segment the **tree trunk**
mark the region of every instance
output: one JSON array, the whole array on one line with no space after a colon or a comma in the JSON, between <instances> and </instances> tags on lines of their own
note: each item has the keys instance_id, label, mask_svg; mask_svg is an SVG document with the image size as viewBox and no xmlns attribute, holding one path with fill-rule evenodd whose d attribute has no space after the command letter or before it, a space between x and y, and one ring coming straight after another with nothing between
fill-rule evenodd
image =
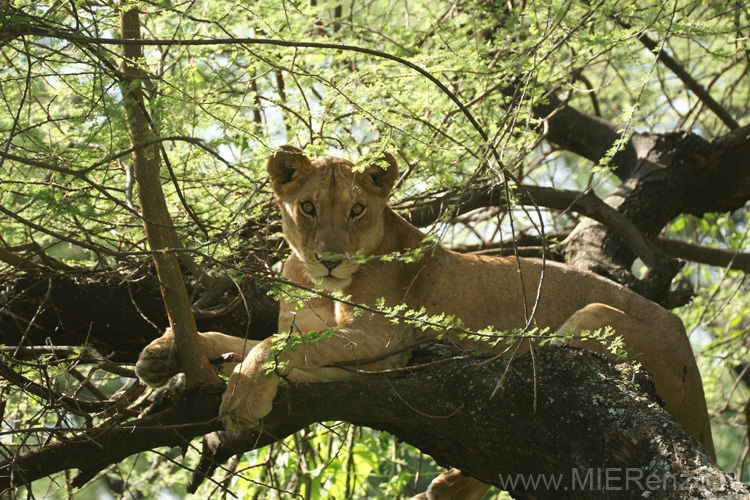
<instances>
[{"instance_id":1,"label":"tree trunk","mask_svg":"<svg viewBox=\"0 0 750 500\"><path fill-rule=\"evenodd\" d=\"M692 133L634 134L610 160L609 165L623 183L603 200L626 217L647 237L654 240L674 218L681 214L703 215L708 212L726 212L742 208L750 197L750 126L744 126L708 141ZM566 263L607 276L662 304L671 304L670 285L679 267L655 268L640 281L632 275L631 269L636 256L627 242L616 235L611 228L592 220L585 220L578 224L561 246ZM598 164L622 136L616 125L598 117L583 114L552 96L547 104L535 106L534 111L539 118L546 120L548 127L547 140Z\"/></svg>"}]
</instances>

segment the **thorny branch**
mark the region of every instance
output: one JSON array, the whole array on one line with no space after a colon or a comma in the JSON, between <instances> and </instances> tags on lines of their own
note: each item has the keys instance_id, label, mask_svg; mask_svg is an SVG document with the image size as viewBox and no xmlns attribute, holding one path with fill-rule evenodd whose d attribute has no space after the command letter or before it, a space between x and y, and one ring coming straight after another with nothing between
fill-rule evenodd
<instances>
[{"instance_id":1,"label":"thorny branch","mask_svg":"<svg viewBox=\"0 0 750 500\"><path fill-rule=\"evenodd\" d=\"M544 119L548 128L550 140L597 162L619 137L617 127L613 124L600 119L583 115L567 105L558 106L559 102L553 94L550 99L551 105L556 109L556 113L547 113L543 105L536 106L535 110L538 116ZM523 196L524 192L519 192L519 203L547 206L566 212L572 210L600 221L623 236L634 252L653 265L661 258L658 252L654 252L654 246L633 223L597 198L593 199L587 194L572 192L557 193L550 191L545 193L538 189L532 200ZM115 40L77 37L74 33L62 33L57 26L52 26L42 22L40 28L33 28L22 33L24 27L21 23L13 28L20 31L6 31L0 34L0 41L33 33L36 29L39 35L48 36L59 36L87 46L89 50L97 44L167 44L171 43L183 45L230 43L256 43L258 39L234 40L217 40L189 41L179 40L149 41ZM725 266L731 263L733 269L744 269L748 266L746 254L741 254L703 249L709 253L696 257L698 248L678 246L660 241L656 244L667 254L683 258L689 255L715 265ZM477 194L467 192L465 196L460 197L458 208L454 213L465 213L470 210L489 206L502 208L508 204L502 197L490 194L488 199L472 198ZM638 156L632 143L627 143L616 157L617 161L612 164L619 166L615 173L627 178L630 172L634 171L643 159ZM37 226L17 214L5 213L31 228L44 232L62 241L67 241L100 252L108 253L119 256L134 255L122 253L114 253L104 247L91 246L87 247L87 243L56 232L47 230L42 226ZM426 218L434 220L456 203L455 198L447 197L435 206L429 205ZM158 439L158 443L180 443L175 446L185 445L188 428L177 422L175 426L180 432L170 437L171 441L163 437ZM78 403L79 401L59 392L50 392L45 393L50 402ZM342 49L342 45L334 44L297 43L291 46L318 49ZM153 138L152 140L133 146L125 152L117 155L117 158L168 139ZM83 470L79 479L79 484L91 477L99 470L97 465L92 462ZM215 414L212 401L207 404L207 415L202 418L210 420ZM204 432L208 429L216 429L214 422L202 428L198 423L196 432ZM0 153L0 166L4 160L11 159L6 145L5 153ZM669 59L668 54L659 54L659 58L667 67ZM143 450L153 448L153 443L137 443ZM30 392L40 392L39 384L32 382ZM124 429L134 431L134 436L139 436L142 429L128 428ZM89 439L100 435L93 431L84 437ZM743 179L742 175L732 175L732 182ZM589 126L582 134L581 119ZM115 68L110 68L112 74L123 75ZM11 260L15 255L3 254L0 250L0 258L4 255ZM169 435L170 429L160 428L159 431ZM95 166L115 158L111 157L96 163ZM732 122L722 118L727 126L732 127ZM26 383L26 379L22 380L15 378L17 382ZM92 448L92 456L96 456L96 449ZM683 79L687 86L691 85L687 79ZM19 262L36 262L27 259ZM414 215L414 221L418 220L419 215ZM13 381L13 373L7 374ZM710 103L702 98L709 108ZM737 187L741 189L741 183L737 182ZM647 46L645 40L641 38L642 43ZM382 53L372 54L381 57ZM416 208L414 214L422 209ZM285 433L279 432L277 438ZM36 459L43 455L35 455ZM623 163L617 163L624 158ZM117 460L111 457L107 460ZM257 435L252 438L257 440Z\"/></svg>"},{"instance_id":2,"label":"thorny branch","mask_svg":"<svg viewBox=\"0 0 750 500\"><path fill-rule=\"evenodd\" d=\"M731 130L736 129L740 127L739 123L734 119L726 109L713 99L709 92L692 77L679 62L672 57L644 32L638 35L638 40L647 48L655 54L659 61L672 71L686 86L689 89Z\"/></svg>"}]
</instances>

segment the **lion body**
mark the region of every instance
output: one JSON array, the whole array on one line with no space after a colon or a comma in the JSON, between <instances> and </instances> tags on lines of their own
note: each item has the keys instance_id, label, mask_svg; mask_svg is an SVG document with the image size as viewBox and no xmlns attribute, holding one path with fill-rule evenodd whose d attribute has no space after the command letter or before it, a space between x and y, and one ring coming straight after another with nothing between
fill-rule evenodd
<instances>
[{"instance_id":1,"label":"lion body","mask_svg":"<svg viewBox=\"0 0 750 500\"><path fill-rule=\"evenodd\" d=\"M229 427L251 426L270 411L280 374L295 382L350 378L352 373L328 366L336 362L366 360L393 351L423 337L441 335L467 348L498 353L523 351L530 347L527 339L518 344L484 342L454 330L413 328L402 322L395 323L376 310L378 306L395 307L405 303L407 310L424 310L428 315L449 314L461 320L461 328L477 332L491 325L494 331L511 333L531 327L577 333L611 327L654 378L657 391L676 420L714 454L701 378L685 331L679 318L643 297L605 278L558 263L529 259L462 255L438 246L425 246L425 235L387 207L387 197L398 172L394 159L387 154L379 164L354 172L352 163L335 158L322 158L312 162L297 149L286 145L269 162L269 171L282 215L284 232L292 252L283 269L286 280L306 288L318 286L328 293L340 290L346 301L319 296L307 300L301 309L297 300L281 301L278 336L335 329L331 336L279 356L287 364L277 373L267 377L264 363L271 355L272 340L250 343L251 351L231 375L221 411ZM451 498L451 489L469 488L476 492L471 498L481 498L482 488L453 470L435 481L428 498ZM216 333L206 333L200 338L210 355L247 349L247 342ZM162 380L147 360L164 358L163 351L171 340L163 338L155 341L154 356L143 355L139 370L145 380ZM404 364L403 355L361 364L360 369L377 370ZM576 334L569 342L608 355L606 347L596 341L581 341ZM413 259L392 258L404 254L416 255ZM367 306L365 311L355 311L355 304Z\"/></svg>"}]
</instances>

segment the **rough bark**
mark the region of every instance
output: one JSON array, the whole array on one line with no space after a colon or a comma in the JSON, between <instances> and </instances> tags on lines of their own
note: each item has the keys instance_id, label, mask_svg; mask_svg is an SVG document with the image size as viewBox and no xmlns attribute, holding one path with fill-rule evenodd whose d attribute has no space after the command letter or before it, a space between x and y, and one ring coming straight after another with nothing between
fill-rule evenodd
<instances>
[{"instance_id":1,"label":"rough bark","mask_svg":"<svg viewBox=\"0 0 750 500\"><path fill-rule=\"evenodd\" d=\"M508 360L477 354L456 356L453 350L418 349L412 360L417 366L396 379L282 386L270 415L262 422L267 434L259 442L256 434L232 435L252 449L284 436L298 428L316 421L343 420L390 432L432 456L441 465L460 468L476 478L508 489L515 498L618 498L642 498L647 490L651 498L734 498L750 490L720 470L702 449L654 402L651 378L625 365L613 365L595 354L554 345L538 352L534 361L528 354L508 364ZM184 446L193 438L219 428L212 419L218 408L219 392L194 392L177 406L122 426L74 436L18 456L0 466L0 490L66 469L80 469L79 486L100 469L132 454L163 446ZM560 481L559 486L544 488L509 487L507 480L541 477ZM504 373L503 387L490 397ZM418 366L437 359L441 362Z\"/></svg>"},{"instance_id":2,"label":"rough bark","mask_svg":"<svg viewBox=\"0 0 750 500\"><path fill-rule=\"evenodd\" d=\"M623 183L603 201L628 218L648 238L653 239L679 214L703 215L708 212L724 212L739 209L750 199L750 126L745 126L708 141L689 131L663 134L634 134L608 163ZM605 275L628 286L657 302L668 302L671 281L678 268L656 269L656 273L639 280L632 275L631 268L636 256L626 241L617 236L611 228L593 220L584 220L571 233L562 246L565 263ZM549 117L547 139L561 147L598 163L621 136L615 125L600 118L579 112L552 96L549 103L534 107L539 118Z\"/></svg>"},{"instance_id":3,"label":"rough bark","mask_svg":"<svg viewBox=\"0 0 750 500\"><path fill-rule=\"evenodd\" d=\"M318 419L344 419L387 430L418 446L446 466L455 465L491 483L520 474L559 474L571 481L575 469L582 481L592 469L595 486L621 487L629 469L631 480L640 471L643 484L653 473L657 479L679 477L687 479L687 490L656 489L649 498L711 498L749 493L712 465L670 419L622 382L623 372L611 372L609 366L591 355L552 349L539 353L536 373L528 357L514 362L502 390L493 400L487 396L506 367L499 361L482 365L453 361L394 380L291 387L285 387L266 425L273 439ZM709 141L691 134L635 135L610 162L624 184L605 201L631 221L640 232L654 238L676 214L734 210L750 199L750 128L745 127ZM23 285L19 281L3 282L7 292L0 316L0 331L6 344L43 343L48 336L53 344L73 345L93 341L106 352L116 351L119 359L131 361L146 342L160 333L167 323L154 281L131 281L122 276L86 284L83 276L26 274L35 284ZM15 458L0 474L18 471L17 482L55 470L80 467L82 483L107 464L155 446L182 446L186 440L218 428L210 419L217 413L218 394L201 392L172 409L146 418L133 427L126 426L65 440ZM565 242L567 262L611 276L658 300L668 292L673 269L643 285L629 273L635 254L607 225L586 221ZM598 163L620 136L616 125L561 104L553 95L548 104L535 107L536 114L547 121L548 141ZM220 324L198 328L245 333L246 317L240 308L241 322L228 315L210 321ZM600 498L603 491L538 491L533 498ZM274 329L275 314L260 314L270 326L266 330L253 321L253 338L263 337ZM643 490L606 490L607 497L642 498ZM527 492L514 490L516 498L531 498ZM2 32L0 40L19 35ZM228 448L216 445L217 457Z\"/></svg>"},{"instance_id":4,"label":"rough bark","mask_svg":"<svg viewBox=\"0 0 750 500\"><path fill-rule=\"evenodd\" d=\"M65 273L41 270L4 274L0 289L0 343L9 346L74 346L86 344L96 348L101 354L115 362L134 363L142 348L152 340L160 336L169 325L156 275L152 267L145 266L139 269L122 269L118 272L104 273L87 272ZM278 304L267 294L269 287L263 282L248 279L244 286L244 302L232 309L227 309L225 314L196 319L199 331L219 331L236 336L259 340L275 333ZM212 304L220 310L234 300L238 293L237 289L232 289ZM205 292L203 287L191 290L200 298Z\"/></svg>"}]
</instances>

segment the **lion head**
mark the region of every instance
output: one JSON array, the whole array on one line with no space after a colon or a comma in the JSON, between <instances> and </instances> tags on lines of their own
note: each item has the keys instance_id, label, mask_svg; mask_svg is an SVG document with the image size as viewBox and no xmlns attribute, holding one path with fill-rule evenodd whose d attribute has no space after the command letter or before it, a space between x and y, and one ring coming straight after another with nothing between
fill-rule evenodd
<instances>
[{"instance_id":1,"label":"lion head","mask_svg":"<svg viewBox=\"0 0 750 500\"><path fill-rule=\"evenodd\" d=\"M333 157L324 157L311 161L298 147L283 146L269 159L268 168L276 198L281 210L284 235L293 252L292 258L302 263L311 280L320 284L326 291L345 288L361 265L362 257L372 255L382 240L384 232L383 214L386 209L387 200L398 174L396 159L387 152L379 159L359 167L346 160Z\"/></svg>"}]
</instances>

